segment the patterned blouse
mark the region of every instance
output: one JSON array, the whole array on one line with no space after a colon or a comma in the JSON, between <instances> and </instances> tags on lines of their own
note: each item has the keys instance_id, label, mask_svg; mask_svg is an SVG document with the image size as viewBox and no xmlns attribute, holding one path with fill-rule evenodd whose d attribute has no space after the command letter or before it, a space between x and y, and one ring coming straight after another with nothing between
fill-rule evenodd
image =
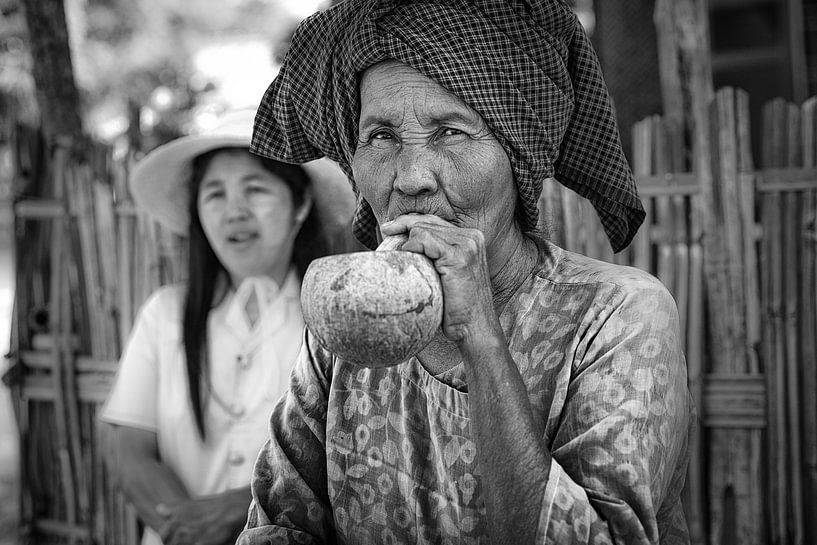
<instances>
[{"instance_id":1,"label":"patterned blouse","mask_svg":"<svg viewBox=\"0 0 817 545\"><path fill-rule=\"evenodd\" d=\"M499 317L509 348L525 382L535 418L545 420L545 440L553 458L537 527L537 543L592 544L681 544L689 541L680 498L688 461L687 442L693 418L675 303L661 282L637 269L604 263L550 245L545 263L520 286ZM271 418L271 437L256 461L248 523L237 544L286 543L413 544L485 544L490 542L463 364L434 377L414 358L394 367L370 370L332 356L307 333L286 397L276 407Z\"/></svg>"}]
</instances>

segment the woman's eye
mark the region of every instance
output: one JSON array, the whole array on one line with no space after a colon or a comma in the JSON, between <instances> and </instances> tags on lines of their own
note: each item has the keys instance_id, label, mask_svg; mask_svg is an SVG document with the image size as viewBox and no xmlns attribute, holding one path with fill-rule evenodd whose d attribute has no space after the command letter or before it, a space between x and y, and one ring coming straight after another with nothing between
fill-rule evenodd
<instances>
[{"instance_id":1,"label":"woman's eye","mask_svg":"<svg viewBox=\"0 0 817 545\"><path fill-rule=\"evenodd\" d=\"M259 184L252 184L247 187L247 191L251 193L265 193L269 190L266 186Z\"/></svg>"},{"instance_id":2,"label":"woman's eye","mask_svg":"<svg viewBox=\"0 0 817 545\"><path fill-rule=\"evenodd\" d=\"M365 139L366 143L376 148L386 148L392 146L398 140L392 131L385 129L376 129L368 134Z\"/></svg>"},{"instance_id":3,"label":"woman's eye","mask_svg":"<svg viewBox=\"0 0 817 545\"><path fill-rule=\"evenodd\" d=\"M464 136L465 134L464 132L458 129L449 127L442 127L435 133L435 138L437 139L449 137L453 137Z\"/></svg>"},{"instance_id":4,"label":"woman's eye","mask_svg":"<svg viewBox=\"0 0 817 545\"><path fill-rule=\"evenodd\" d=\"M224 191L220 190L210 190L202 193L201 198L204 202L210 201L215 199L224 198Z\"/></svg>"}]
</instances>

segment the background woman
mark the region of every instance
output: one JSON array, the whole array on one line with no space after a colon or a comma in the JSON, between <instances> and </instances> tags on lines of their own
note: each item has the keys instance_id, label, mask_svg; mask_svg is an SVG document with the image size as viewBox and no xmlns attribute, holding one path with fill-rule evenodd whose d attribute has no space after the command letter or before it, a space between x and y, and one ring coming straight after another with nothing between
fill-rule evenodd
<instances>
[{"instance_id":1,"label":"background woman","mask_svg":"<svg viewBox=\"0 0 817 545\"><path fill-rule=\"evenodd\" d=\"M341 184L332 187L333 167L324 164L302 167L255 156L248 152L254 111L227 113L213 130L177 139L154 150L138 163L129 182L135 203L167 228L190 236L187 284L162 287L151 296L140 311L121 360L116 382L100 418L112 425L110 467L147 527L142 543L232 544L246 519L252 466L265 437L269 413L284 391L301 343L303 323L299 303L300 280L311 259L328 253L331 228L351 193ZM327 217L327 207L316 206L320 198L333 203L332 217Z\"/></svg>"}]
</instances>

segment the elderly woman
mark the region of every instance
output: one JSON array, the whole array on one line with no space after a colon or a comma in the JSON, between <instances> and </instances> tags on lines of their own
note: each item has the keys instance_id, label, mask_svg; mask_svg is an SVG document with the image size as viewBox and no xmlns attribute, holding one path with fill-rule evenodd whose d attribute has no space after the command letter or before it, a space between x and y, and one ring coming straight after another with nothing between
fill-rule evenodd
<instances>
[{"instance_id":1,"label":"elderly woman","mask_svg":"<svg viewBox=\"0 0 817 545\"><path fill-rule=\"evenodd\" d=\"M644 216L620 143L596 57L576 17L561 0L519 1L478 0L400 1L349 0L304 21L297 32L281 72L269 88L257 113L253 150L262 155L300 163L326 154L344 167L359 195L354 232L370 248L384 235L408 234L402 248L431 258L444 286L443 330L418 356L393 367L369 369L330 354L308 331L285 398L271 414L271 436L256 464L252 487L254 501L240 543L687 543L688 537L680 499L685 474L691 413L676 308L666 289L647 273L566 252L537 235L537 202L544 179L552 177L593 201L616 251L628 245Z\"/></svg>"}]
</instances>

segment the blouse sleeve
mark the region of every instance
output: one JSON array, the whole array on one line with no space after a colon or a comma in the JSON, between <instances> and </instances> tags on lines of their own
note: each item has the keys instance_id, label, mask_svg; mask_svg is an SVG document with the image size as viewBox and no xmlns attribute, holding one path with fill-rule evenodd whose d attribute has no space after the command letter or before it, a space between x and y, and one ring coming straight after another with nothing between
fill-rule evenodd
<instances>
[{"instance_id":1,"label":"blouse sleeve","mask_svg":"<svg viewBox=\"0 0 817 545\"><path fill-rule=\"evenodd\" d=\"M162 288L153 294L145 303L138 314L121 357L113 387L100 414L100 420L111 423L135 427L151 431L157 431L158 365L158 344L162 327L169 315L176 314L167 312L170 301L173 297L171 288Z\"/></svg>"},{"instance_id":2,"label":"blouse sleeve","mask_svg":"<svg viewBox=\"0 0 817 545\"><path fill-rule=\"evenodd\" d=\"M600 312L595 336L584 344L584 351L574 363L559 427L551 445L553 461L543 503L538 530L538 543L647 544L689 542L681 516L680 494L686 472L688 431L691 423L691 405L687 384L686 364L682 352L677 308L669 292L656 280L645 280L604 305L607 310ZM658 519L665 519L664 530L668 528L671 535L659 535Z\"/></svg>"},{"instance_id":3,"label":"blouse sleeve","mask_svg":"<svg viewBox=\"0 0 817 545\"><path fill-rule=\"evenodd\" d=\"M325 447L326 416L332 357L314 341L307 331L290 382L289 390L273 410L270 423L270 437L257 458L251 485L252 498L246 526L235 545L335 543L335 536L332 513L328 498Z\"/></svg>"}]
</instances>

